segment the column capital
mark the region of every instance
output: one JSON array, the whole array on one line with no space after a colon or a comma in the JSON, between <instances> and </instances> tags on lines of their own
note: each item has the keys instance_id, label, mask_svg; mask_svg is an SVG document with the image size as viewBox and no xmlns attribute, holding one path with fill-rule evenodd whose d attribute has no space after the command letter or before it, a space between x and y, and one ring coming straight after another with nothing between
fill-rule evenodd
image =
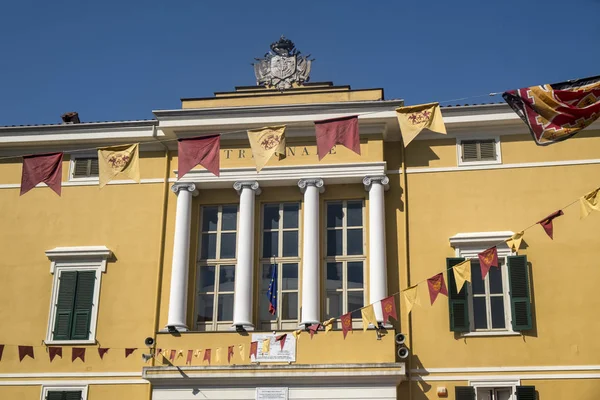
<instances>
[{"instance_id":1,"label":"column capital","mask_svg":"<svg viewBox=\"0 0 600 400\"><path fill-rule=\"evenodd\" d=\"M260 195L261 191L259 184L257 181L238 181L234 183L233 188L238 192L236 193L240 194L243 188L248 188L255 192L256 195Z\"/></svg>"},{"instance_id":2,"label":"column capital","mask_svg":"<svg viewBox=\"0 0 600 400\"><path fill-rule=\"evenodd\" d=\"M373 183L379 183L384 186L384 190L388 191L389 187L389 178L385 175L379 175L377 176L366 176L363 178L363 182L366 191L369 191L372 186Z\"/></svg>"},{"instance_id":3,"label":"column capital","mask_svg":"<svg viewBox=\"0 0 600 400\"><path fill-rule=\"evenodd\" d=\"M310 186L315 186L319 191L319 193L323 193L325 191L324 184L323 180L320 178L309 178L303 179L305 178L298 180L298 186L300 189L302 193L304 193L307 187Z\"/></svg>"},{"instance_id":4,"label":"column capital","mask_svg":"<svg viewBox=\"0 0 600 400\"><path fill-rule=\"evenodd\" d=\"M198 195L198 191L195 184L193 183L183 183L177 182L177 183L172 184L171 189L174 193L178 195L181 190L185 190L190 192L194 196Z\"/></svg>"}]
</instances>

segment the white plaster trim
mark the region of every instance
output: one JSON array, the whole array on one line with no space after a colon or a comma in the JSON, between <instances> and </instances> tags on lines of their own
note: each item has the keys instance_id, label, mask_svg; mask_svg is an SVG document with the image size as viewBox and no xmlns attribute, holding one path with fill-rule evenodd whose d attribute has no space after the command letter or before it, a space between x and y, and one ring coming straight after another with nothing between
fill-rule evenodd
<instances>
[{"instance_id":1,"label":"white plaster trim","mask_svg":"<svg viewBox=\"0 0 600 400\"><path fill-rule=\"evenodd\" d=\"M476 137L462 138L456 140L457 163L459 167L475 166L490 165L496 165L502 163L501 151L500 140L500 136L474 136ZM480 161L468 161L466 162L462 160L462 141L468 141L488 140L493 139L495 143L496 160Z\"/></svg>"},{"instance_id":2,"label":"white plaster trim","mask_svg":"<svg viewBox=\"0 0 600 400\"><path fill-rule=\"evenodd\" d=\"M58 383L62 386L92 385L102 385L139 384L149 384L148 381L141 379L109 379L105 380L63 380L59 381L53 380L24 380L4 381L0 381L0 386L27 386L54 385Z\"/></svg>"},{"instance_id":3,"label":"white plaster trim","mask_svg":"<svg viewBox=\"0 0 600 400\"><path fill-rule=\"evenodd\" d=\"M81 400L87 400L88 390L88 385L77 386L65 385L62 383L57 382L54 384L49 384L42 386L41 395L41 400L47 400L47 395L49 391L81 391L82 395L81 396Z\"/></svg>"},{"instance_id":4,"label":"white plaster trim","mask_svg":"<svg viewBox=\"0 0 600 400\"><path fill-rule=\"evenodd\" d=\"M494 231L490 232L478 232L458 233L449 238L450 244L453 247L479 247L482 251L487 249L486 245L493 245L498 243L504 241L514 235L514 232L510 231Z\"/></svg>"},{"instance_id":5,"label":"white plaster trim","mask_svg":"<svg viewBox=\"0 0 600 400\"><path fill-rule=\"evenodd\" d=\"M61 183L61 187L84 186L99 186L99 178L77 178L70 181L64 181ZM134 184L138 184L138 182L131 180L114 180L107 183L107 185L117 185ZM140 183L145 184L164 183L165 180L162 178L150 178L148 179L141 179ZM0 184L0 189L11 189L20 188L21 185L17 183L12 184ZM46 183L41 183L35 186L38 188L47 187Z\"/></svg>"},{"instance_id":6,"label":"white plaster trim","mask_svg":"<svg viewBox=\"0 0 600 400\"><path fill-rule=\"evenodd\" d=\"M427 382L438 381L468 381L480 379L482 378L496 380L515 380L519 379L524 380L537 380L572 379L600 379L600 373L576 373L572 374L531 374L509 375L446 375L432 376L414 375L409 379L412 381L423 381Z\"/></svg>"},{"instance_id":7,"label":"white plaster trim","mask_svg":"<svg viewBox=\"0 0 600 400\"><path fill-rule=\"evenodd\" d=\"M469 385L475 388L494 387L512 387L521 385L520 379L516 379L506 380L507 379L499 380L492 380L485 378L487 379L481 379L470 381Z\"/></svg>"},{"instance_id":8,"label":"white plaster trim","mask_svg":"<svg viewBox=\"0 0 600 400\"><path fill-rule=\"evenodd\" d=\"M411 369L411 373L414 373L424 375L438 373L477 373L510 372L541 372L546 371L550 372L557 371L600 371L600 365L568 365L566 366L513 366L491 367L461 367L439 368L433 368Z\"/></svg>"},{"instance_id":9,"label":"white plaster trim","mask_svg":"<svg viewBox=\"0 0 600 400\"><path fill-rule=\"evenodd\" d=\"M41 373L10 373L0 374L0 379L20 379L43 378L89 378L112 377L141 377L141 372L75 372L77 373L63 372L54 373L52 372L43 372Z\"/></svg>"},{"instance_id":10,"label":"white plaster trim","mask_svg":"<svg viewBox=\"0 0 600 400\"><path fill-rule=\"evenodd\" d=\"M476 337L497 336L522 336L521 332L517 332L510 330L503 330L501 331L474 331L467 333L463 333L462 332L461 337Z\"/></svg>"}]
</instances>

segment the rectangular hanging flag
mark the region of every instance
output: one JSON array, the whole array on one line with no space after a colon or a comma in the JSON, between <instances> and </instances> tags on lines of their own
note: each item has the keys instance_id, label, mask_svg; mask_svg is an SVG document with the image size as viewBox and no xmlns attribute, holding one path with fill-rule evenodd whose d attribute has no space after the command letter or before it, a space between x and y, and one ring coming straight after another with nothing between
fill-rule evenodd
<instances>
[{"instance_id":1,"label":"rectangular hanging flag","mask_svg":"<svg viewBox=\"0 0 600 400\"><path fill-rule=\"evenodd\" d=\"M418 287L416 284L415 286L409 287L403 291L402 290L402 294L404 298L406 306L405 307L407 317L410 313L414 305L420 305L420 300L418 297Z\"/></svg>"},{"instance_id":2,"label":"rectangular hanging flag","mask_svg":"<svg viewBox=\"0 0 600 400\"><path fill-rule=\"evenodd\" d=\"M366 331L368 329L369 325L373 325L373 327L378 328L378 324L374 311L373 305L372 304L368 306L361 309L361 314L363 326L363 331Z\"/></svg>"},{"instance_id":3,"label":"rectangular hanging flag","mask_svg":"<svg viewBox=\"0 0 600 400\"><path fill-rule=\"evenodd\" d=\"M494 247L488 249L478 254L478 257L480 264L482 279L485 279L489 270L491 266L498 267L498 258L497 249L494 245Z\"/></svg>"},{"instance_id":4,"label":"rectangular hanging flag","mask_svg":"<svg viewBox=\"0 0 600 400\"><path fill-rule=\"evenodd\" d=\"M193 350L191 349L187 351L186 363L187 365L191 365L193 354Z\"/></svg>"},{"instance_id":5,"label":"rectangular hanging flag","mask_svg":"<svg viewBox=\"0 0 600 400\"><path fill-rule=\"evenodd\" d=\"M247 131L249 141L251 146L252 152L256 165L257 172L260 172L270 159L274 156L278 157L279 160L286 158L285 126L276 126L272 127L266 127L259 129Z\"/></svg>"},{"instance_id":6,"label":"rectangular hanging flag","mask_svg":"<svg viewBox=\"0 0 600 400\"><path fill-rule=\"evenodd\" d=\"M337 144L342 145L359 155L361 154L360 149L360 142L358 116L348 116L339 118L316 121L314 122L315 126L317 147L319 161L323 159L331 150Z\"/></svg>"},{"instance_id":7,"label":"rectangular hanging flag","mask_svg":"<svg viewBox=\"0 0 600 400\"><path fill-rule=\"evenodd\" d=\"M471 261L472 260L468 259L458 264L453 267L453 272L455 280L456 287L456 291L458 294L461 290L465 282L471 282Z\"/></svg>"},{"instance_id":8,"label":"rectangular hanging flag","mask_svg":"<svg viewBox=\"0 0 600 400\"><path fill-rule=\"evenodd\" d=\"M27 356L32 357L30 358L34 359L34 351L33 346L18 346L19 360L21 361Z\"/></svg>"},{"instance_id":9,"label":"rectangular hanging flag","mask_svg":"<svg viewBox=\"0 0 600 400\"><path fill-rule=\"evenodd\" d=\"M439 293L443 294L447 296L448 294L447 289L444 278L443 273L440 273L428 279L427 280L429 291L431 304L433 305Z\"/></svg>"},{"instance_id":10,"label":"rectangular hanging flag","mask_svg":"<svg viewBox=\"0 0 600 400\"><path fill-rule=\"evenodd\" d=\"M419 105L400 107L396 109L396 114L400 128L403 141L404 147L408 146L413 139L424 129L441 134L447 134L439 105L439 103L428 103Z\"/></svg>"},{"instance_id":11,"label":"rectangular hanging flag","mask_svg":"<svg viewBox=\"0 0 600 400\"><path fill-rule=\"evenodd\" d=\"M551 239L553 239L553 220L558 217L564 215L563 210L559 210L551 214L544 219L538 222L542 227L546 233L550 238Z\"/></svg>"},{"instance_id":12,"label":"rectangular hanging flag","mask_svg":"<svg viewBox=\"0 0 600 400\"><path fill-rule=\"evenodd\" d=\"M258 343L257 341L253 341L250 345L250 351L249 356L251 360L253 354L256 360L258 347Z\"/></svg>"},{"instance_id":13,"label":"rectangular hanging flag","mask_svg":"<svg viewBox=\"0 0 600 400\"><path fill-rule=\"evenodd\" d=\"M227 356L228 364L230 364L234 354L234 346L232 345L233 346L228 346L228 352Z\"/></svg>"},{"instance_id":14,"label":"rectangular hanging flag","mask_svg":"<svg viewBox=\"0 0 600 400\"><path fill-rule=\"evenodd\" d=\"M72 350L72 362L73 362L78 358L83 362L85 362L85 356L86 348L79 348L73 347Z\"/></svg>"},{"instance_id":15,"label":"rectangular hanging flag","mask_svg":"<svg viewBox=\"0 0 600 400\"><path fill-rule=\"evenodd\" d=\"M62 347L48 347L49 357L51 363L55 357L58 356L63 357L62 352Z\"/></svg>"},{"instance_id":16,"label":"rectangular hanging flag","mask_svg":"<svg viewBox=\"0 0 600 400\"><path fill-rule=\"evenodd\" d=\"M516 233L508 239L506 241L508 247L514 252L518 252L519 249L524 235L524 231L523 231Z\"/></svg>"},{"instance_id":17,"label":"rectangular hanging flag","mask_svg":"<svg viewBox=\"0 0 600 400\"><path fill-rule=\"evenodd\" d=\"M104 187L107 183L114 179L118 175L123 175L139 183L140 181L139 158L139 144L132 144L130 145L125 145L106 147L98 149L99 170L99 184L100 188Z\"/></svg>"},{"instance_id":18,"label":"rectangular hanging flag","mask_svg":"<svg viewBox=\"0 0 600 400\"><path fill-rule=\"evenodd\" d=\"M180 179L188 172L196 166L200 165L218 177L220 174L220 135L207 136L178 140L178 178Z\"/></svg>"},{"instance_id":19,"label":"rectangular hanging flag","mask_svg":"<svg viewBox=\"0 0 600 400\"><path fill-rule=\"evenodd\" d=\"M31 190L39 183L44 183L60 196L61 194L62 168L63 154L61 151L60 153L53 153L37 155L29 155L23 157L22 176L20 194L21 196Z\"/></svg>"},{"instance_id":20,"label":"rectangular hanging flag","mask_svg":"<svg viewBox=\"0 0 600 400\"><path fill-rule=\"evenodd\" d=\"M205 349L203 360L204 361L208 361L209 364L211 364L211 349Z\"/></svg>"},{"instance_id":21,"label":"rectangular hanging flag","mask_svg":"<svg viewBox=\"0 0 600 400\"><path fill-rule=\"evenodd\" d=\"M568 139L594 122L600 115L600 76L563 82L555 84L547 84L503 92L503 98L528 127L533 138L538 145L547 145Z\"/></svg>"},{"instance_id":22,"label":"rectangular hanging flag","mask_svg":"<svg viewBox=\"0 0 600 400\"><path fill-rule=\"evenodd\" d=\"M240 358L241 360L245 360L245 346L243 344L239 344L241 345L238 345L239 355L240 353Z\"/></svg>"},{"instance_id":23,"label":"rectangular hanging flag","mask_svg":"<svg viewBox=\"0 0 600 400\"><path fill-rule=\"evenodd\" d=\"M3 351L5 346L4 344L0 344L0 362L2 359Z\"/></svg>"},{"instance_id":24,"label":"rectangular hanging flag","mask_svg":"<svg viewBox=\"0 0 600 400\"><path fill-rule=\"evenodd\" d=\"M384 298L381 302L383 321L384 323L389 322L389 317L390 317L394 318L397 322L398 318L396 310L395 298L394 296L390 296L386 298Z\"/></svg>"},{"instance_id":25,"label":"rectangular hanging flag","mask_svg":"<svg viewBox=\"0 0 600 400\"><path fill-rule=\"evenodd\" d=\"M217 364L221 363L222 357L221 358L222 348L221 349L220 347L216 349L216 355L215 360Z\"/></svg>"},{"instance_id":26,"label":"rectangular hanging flag","mask_svg":"<svg viewBox=\"0 0 600 400\"><path fill-rule=\"evenodd\" d=\"M277 305L277 283L278 279L277 274L277 269L278 269L277 265L272 265L272 275L269 286L268 290L267 295L269 299L269 313L275 316Z\"/></svg>"},{"instance_id":27,"label":"rectangular hanging flag","mask_svg":"<svg viewBox=\"0 0 600 400\"><path fill-rule=\"evenodd\" d=\"M170 351L170 354L169 359L171 362L172 364L175 360L175 356L176 358L177 351L173 349L173 350Z\"/></svg>"},{"instance_id":28,"label":"rectangular hanging flag","mask_svg":"<svg viewBox=\"0 0 600 400\"><path fill-rule=\"evenodd\" d=\"M265 339L264 341L263 339L262 345L261 352L264 353L268 354L270 351L270 339Z\"/></svg>"},{"instance_id":29,"label":"rectangular hanging flag","mask_svg":"<svg viewBox=\"0 0 600 400\"><path fill-rule=\"evenodd\" d=\"M344 339L345 339L348 332L353 330L352 323L352 318L351 313L347 313L343 315L340 317L342 327L343 335Z\"/></svg>"},{"instance_id":30,"label":"rectangular hanging flag","mask_svg":"<svg viewBox=\"0 0 600 400\"><path fill-rule=\"evenodd\" d=\"M592 211L600 211L600 187L588 193L580 198L580 219L586 218Z\"/></svg>"}]
</instances>

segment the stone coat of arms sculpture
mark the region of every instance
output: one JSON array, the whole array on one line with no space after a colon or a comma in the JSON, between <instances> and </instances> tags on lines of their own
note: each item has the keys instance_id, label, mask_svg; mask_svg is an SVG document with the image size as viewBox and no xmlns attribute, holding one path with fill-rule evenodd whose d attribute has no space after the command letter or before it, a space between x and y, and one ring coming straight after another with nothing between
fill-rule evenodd
<instances>
[{"instance_id":1,"label":"stone coat of arms sculpture","mask_svg":"<svg viewBox=\"0 0 600 400\"><path fill-rule=\"evenodd\" d=\"M294 83L299 84L309 81L309 77L312 60L309 59L310 55L302 57L292 41L282 36L279 41L272 43L270 47L271 51L265 54L263 59L255 59L257 62L253 64L257 85L263 85L270 88L275 88L281 91L291 88Z\"/></svg>"}]
</instances>

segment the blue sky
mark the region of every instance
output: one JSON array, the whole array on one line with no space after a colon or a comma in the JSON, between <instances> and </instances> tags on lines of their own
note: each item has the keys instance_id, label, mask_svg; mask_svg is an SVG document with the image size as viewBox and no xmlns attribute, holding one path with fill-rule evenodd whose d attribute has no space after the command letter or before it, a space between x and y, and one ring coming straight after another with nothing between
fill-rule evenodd
<instances>
[{"instance_id":1,"label":"blue sky","mask_svg":"<svg viewBox=\"0 0 600 400\"><path fill-rule=\"evenodd\" d=\"M83 121L123 120L152 118L151 110L180 108L180 97L209 97L214 92L233 90L234 86L255 85L251 63L268 50L268 46L282 34L293 40L300 51L315 58L311 81L329 81L358 88L384 87L387 99L402 98L409 104L447 100L600 74L600 0L591 0L389 1L168 1L146 0L60 1L2 1L0 16L0 125L48 123L59 122L61 113L78 110ZM457 101L462 103L501 101L501 96Z\"/></svg>"}]
</instances>

